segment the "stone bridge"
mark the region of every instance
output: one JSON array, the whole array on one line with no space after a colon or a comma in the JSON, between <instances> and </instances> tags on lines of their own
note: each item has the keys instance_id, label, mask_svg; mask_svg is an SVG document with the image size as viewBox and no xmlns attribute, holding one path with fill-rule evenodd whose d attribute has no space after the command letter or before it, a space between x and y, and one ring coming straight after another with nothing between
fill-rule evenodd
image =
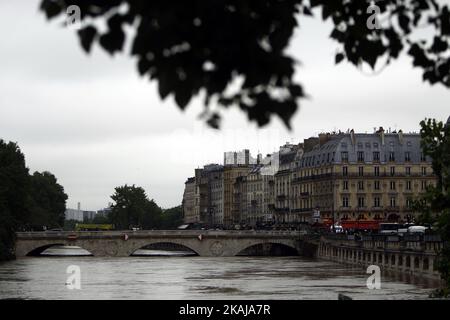
<instances>
[{"instance_id":1,"label":"stone bridge","mask_svg":"<svg viewBox=\"0 0 450 320\"><path fill-rule=\"evenodd\" d=\"M294 249L299 255L314 256L316 252L318 242L311 240L304 232L298 231L207 231L201 230L132 231L67 232L16 232L16 257L22 257L36 255L53 246L62 245L80 247L88 251L94 256L104 256L123 257L132 255L136 250L152 244L174 244L184 246L200 256L234 256L249 248L263 244L272 244L284 246Z\"/></svg>"}]
</instances>

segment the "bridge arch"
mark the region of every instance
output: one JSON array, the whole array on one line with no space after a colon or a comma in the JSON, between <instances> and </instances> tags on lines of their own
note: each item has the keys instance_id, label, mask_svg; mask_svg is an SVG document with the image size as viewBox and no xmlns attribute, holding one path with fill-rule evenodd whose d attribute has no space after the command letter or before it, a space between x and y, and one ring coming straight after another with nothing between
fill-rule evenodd
<instances>
[{"instance_id":1,"label":"bridge arch","mask_svg":"<svg viewBox=\"0 0 450 320\"><path fill-rule=\"evenodd\" d=\"M144 254L144 252L140 253L140 250L145 250L165 251L169 252L171 251L179 253L186 252L187 254L194 255L198 256L200 254L187 245L183 243L183 244L178 243L175 241L169 241L152 241L149 244L148 241L141 243L143 245L131 252L130 256L148 256L148 254Z\"/></svg>"},{"instance_id":2,"label":"bridge arch","mask_svg":"<svg viewBox=\"0 0 450 320\"><path fill-rule=\"evenodd\" d=\"M236 254L236 256L299 256L299 251L295 247L284 243L272 242L260 242L249 246L245 248Z\"/></svg>"},{"instance_id":3,"label":"bridge arch","mask_svg":"<svg viewBox=\"0 0 450 320\"><path fill-rule=\"evenodd\" d=\"M142 239L135 241L129 241L127 253L126 256L132 256L137 251L144 248L148 247L153 248L168 247L172 246L172 248L177 248L189 251L196 255L200 256L201 255L198 248L190 243L190 241L186 241L175 239Z\"/></svg>"},{"instance_id":4,"label":"bridge arch","mask_svg":"<svg viewBox=\"0 0 450 320\"><path fill-rule=\"evenodd\" d=\"M84 247L68 245L64 243L48 243L50 244L39 245L34 248L30 249L28 249L29 251L24 255L29 256L34 256L32 257L42 256L47 256L43 253L48 249L63 246L69 247L73 247L75 249L80 249L85 251L87 253L81 253L76 256L93 255L90 251L85 249ZM67 256L71 256L68 253ZM65 256L64 253L63 256Z\"/></svg>"}]
</instances>

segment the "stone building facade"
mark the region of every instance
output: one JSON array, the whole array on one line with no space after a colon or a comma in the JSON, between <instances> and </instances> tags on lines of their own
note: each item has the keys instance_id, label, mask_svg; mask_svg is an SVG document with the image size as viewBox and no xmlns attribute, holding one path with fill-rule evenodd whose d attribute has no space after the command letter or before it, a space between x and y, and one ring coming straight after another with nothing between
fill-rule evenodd
<instances>
[{"instance_id":1,"label":"stone building facade","mask_svg":"<svg viewBox=\"0 0 450 320\"><path fill-rule=\"evenodd\" d=\"M415 219L412 207L413 200L426 191L426 186L435 184L436 180L431 167L431 159L424 157L420 149L420 134L405 134L401 131L393 133L386 133L381 127L377 132L370 134L357 134L353 132L330 135L323 139L310 151L305 153L298 168L292 184L297 187L297 198L295 210L301 213L302 221L313 222L315 213L322 223L330 224L334 221L339 223L348 228L376 228L380 221L405 222L411 222Z\"/></svg>"}]
</instances>

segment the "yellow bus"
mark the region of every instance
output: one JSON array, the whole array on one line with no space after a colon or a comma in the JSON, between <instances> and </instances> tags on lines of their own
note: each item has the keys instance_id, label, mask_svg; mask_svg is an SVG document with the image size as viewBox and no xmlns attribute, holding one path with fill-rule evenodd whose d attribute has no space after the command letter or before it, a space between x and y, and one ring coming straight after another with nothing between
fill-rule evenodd
<instances>
[{"instance_id":1,"label":"yellow bus","mask_svg":"<svg viewBox=\"0 0 450 320\"><path fill-rule=\"evenodd\" d=\"M75 231L107 231L114 230L114 225L110 224L81 224L77 223L75 226Z\"/></svg>"}]
</instances>

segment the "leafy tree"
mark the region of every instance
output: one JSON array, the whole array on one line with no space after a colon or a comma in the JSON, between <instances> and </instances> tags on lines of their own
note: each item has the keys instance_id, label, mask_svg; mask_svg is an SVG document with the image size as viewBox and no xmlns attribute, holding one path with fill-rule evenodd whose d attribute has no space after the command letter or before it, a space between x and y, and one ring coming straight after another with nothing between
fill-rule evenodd
<instances>
[{"instance_id":1,"label":"leafy tree","mask_svg":"<svg viewBox=\"0 0 450 320\"><path fill-rule=\"evenodd\" d=\"M97 215L90 221L94 224L110 224L111 222L111 220L109 216Z\"/></svg>"},{"instance_id":2,"label":"leafy tree","mask_svg":"<svg viewBox=\"0 0 450 320\"><path fill-rule=\"evenodd\" d=\"M74 231L77 223L79 223L79 221L75 220L66 220L64 221L64 225L63 227L64 231Z\"/></svg>"},{"instance_id":3,"label":"leafy tree","mask_svg":"<svg viewBox=\"0 0 450 320\"><path fill-rule=\"evenodd\" d=\"M78 33L82 48L88 53L95 42L112 55L123 50L127 36L133 36L131 54L137 61L137 67L140 74L158 82L159 92L162 100L172 93L180 109L185 109L192 97L203 91L205 98L205 111L203 115L209 125L216 128L220 125L220 110L210 111L211 101L221 107L236 105L260 126L266 125L275 114L290 128L290 120L298 107L298 100L305 96L302 86L293 80L295 59L284 52L298 24L306 16L313 16L313 11L321 13L321 19L333 23L330 37L339 44L335 59L336 63L346 60L356 66L366 63L374 69L379 58L385 58L387 64L398 58L403 51L413 58L413 66L423 69L423 80L433 84L440 83L450 88L450 60L449 56L450 22L450 9L437 0L380 0L376 1L366 0L221 0L214 1L198 0L185 1L170 0L42 0L41 9L49 19L65 14L70 5L79 5L85 25ZM424 26L431 27L431 38L420 38L416 31ZM102 32L98 27L99 21L106 22L107 30ZM228 89L232 83L236 88L235 93ZM134 32L126 33L124 27L132 28Z\"/></svg>"},{"instance_id":4,"label":"leafy tree","mask_svg":"<svg viewBox=\"0 0 450 320\"><path fill-rule=\"evenodd\" d=\"M446 125L433 119L427 119L421 122L421 129L422 147L424 154L431 157L433 170L438 179L436 186L429 186L426 193L421 200L418 207L423 213L422 221L433 222L437 222L438 229L444 242L444 247L439 254L438 267L442 278L445 282L446 288L443 289L442 294L446 296L450 293L450 249L449 245L450 237L450 117Z\"/></svg>"},{"instance_id":5,"label":"leafy tree","mask_svg":"<svg viewBox=\"0 0 450 320\"><path fill-rule=\"evenodd\" d=\"M30 194L31 198L29 202L30 206L29 210L31 212L29 221L31 225L46 226L50 228L60 227L64 226L67 195L65 194L64 189L57 181L56 177L49 172L42 172L44 173L35 172L30 178L31 183Z\"/></svg>"},{"instance_id":6,"label":"leafy tree","mask_svg":"<svg viewBox=\"0 0 450 320\"><path fill-rule=\"evenodd\" d=\"M36 172L30 177L29 171L26 167L24 155L16 143L11 142L7 143L0 139L0 260L13 258L14 254L14 231L27 230L36 225L54 227L63 225L64 221L65 204L67 197L62 186L58 184L55 176L48 172L40 173Z\"/></svg>"},{"instance_id":7,"label":"leafy tree","mask_svg":"<svg viewBox=\"0 0 450 320\"><path fill-rule=\"evenodd\" d=\"M181 206L177 206L175 207L163 210L162 214L162 218L161 229L174 229L183 224L183 215L182 208Z\"/></svg>"},{"instance_id":8,"label":"leafy tree","mask_svg":"<svg viewBox=\"0 0 450 320\"><path fill-rule=\"evenodd\" d=\"M28 170L25 165L25 158L23 154L16 143L11 142L7 143L0 139L0 260L8 259L13 257L14 239L14 231L27 222L27 209L25 204L27 199L29 182Z\"/></svg>"},{"instance_id":9,"label":"leafy tree","mask_svg":"<svg viewBox=\"0 0 450 320\"><path fill-rule=\"evenodd\" d=\"M111 222L115 225L116 229L128 229L133 226L140 227L147 229L157 228L160 223L161 210L153 200L149 200L144 189L140 187L126 185L115 188L115 193L110 197L115 203L112 205L110 215Z\"/></svg>"}]
</instances>

